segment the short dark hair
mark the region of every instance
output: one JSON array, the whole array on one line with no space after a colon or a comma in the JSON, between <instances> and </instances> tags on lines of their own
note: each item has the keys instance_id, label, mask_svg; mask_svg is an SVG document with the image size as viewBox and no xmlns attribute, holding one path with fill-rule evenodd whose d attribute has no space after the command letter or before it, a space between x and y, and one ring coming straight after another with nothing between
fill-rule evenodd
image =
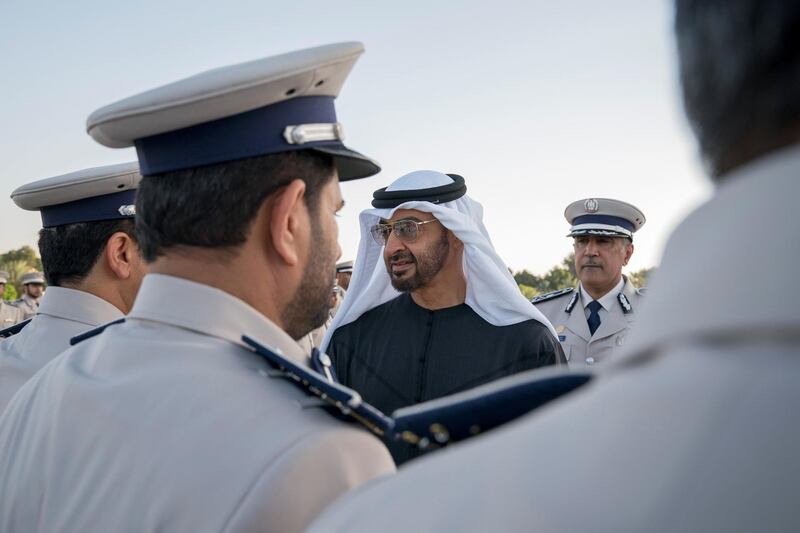
<instances>
[{"instance_id":1,"label":"short dark hair","mask_svg":"<svg viewBox=\"0 0 800 533\"><path fill-rule=\"evenodd\" d=\"M165 173L143 178L139 186L136 203L137 215L136 231L144 260L151 262L173 247L188 246L232 251L245 242L251 224L264 200L278 189L299 178L306 183L305 200L311 213L317 213L321 189L333 178L333 161L330 156L306 150L255 157L207 166Z\"/></svg>"},{"instance_id":2,"label":"short dark hair","mask_svg":"<svg viewBox=\"0 0 800 533\"><path fill-rule=\"evenodd\" d=\"M685 109L691 125L698 138L705 162L712 176L718 177L755 158L797 141L800 126L800 3L783 0L676 0L675 28L680 64L680 73Z\"/></svg>"},{"instance_id":3,"label":"short dark hair","mask_svg":"<svg viewBox=\"0 0 800 533\"><path fill-rule=\"evenodd\" d=\"M123 232L135 240L133 219L119 219L115 220L78 223L40 229L38 244L45 277L49 286L68 286L80 283L89 273L101 256L109 239L114 233Z\"/></svg>"}]
</instances>

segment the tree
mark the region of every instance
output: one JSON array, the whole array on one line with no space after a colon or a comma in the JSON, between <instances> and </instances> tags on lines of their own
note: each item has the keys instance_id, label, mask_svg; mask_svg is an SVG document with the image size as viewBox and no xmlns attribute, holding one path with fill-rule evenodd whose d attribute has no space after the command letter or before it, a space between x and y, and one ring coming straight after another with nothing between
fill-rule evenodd
<instances>
[{"instance_id":1,"label":"tree","mask_svg":"<svg viewBox=\"0 0 800 533\"><path fill-rule=\"evenodd\" d=\"M3 299L7 301L12 301L18 299L18 294L16 289L13 284L7 284L5 290L3 294Z\"/></svg>"},{"instance_id":2,"label":"tree","mask_svg":"<svg viewBox=\"0 0 800 533\"><path fill-rule=\"evenodd\" d=\"M577 283L574 267L574 254L571 253L563 259L560 265L555 266L542 276L535 275L526 270L514 274L514 278L523 293L527 298L531 291L535 291L535 295L547 293L568 287L574 287Z\"/></svg>"},{"instance_id":3,"label":"tree","mask_svg":"<svg viewBox=\"0 0 800 533\"><path fill-rule=\"evenodd\" d=\"M519 285L523 285L528 287L534 289L538 286L539 282L539 278L527 270L523 270L520 272L512 274L515 280Z\"/></svg>"},{"instance_id":4,"label":"tree","mask_svg":"<svg viewBox=\"0 0 800 533\"><path fill-rule=\"evenodd\" d=\"M644 268L632 273L628 274L628 276L635 287L639 288L646 287L649 281L652 274L656 271L656 267L651 267L649 268Z\"/></svg>"},{"instance_id":5,"label":"tree","mask_svg":"<svg viewBox=\"0 0 800 533\"><path fill-rule=\"evenodd\" d=\"M26 273L35 271L39 272L43 270L42 264L41 260L32 247L28 246L23 247L0 254L0 270L9 272L9 281L4 298L9 299L8 295L11 288L13 287L15 295L21 292L21 287L18 280Z\"/></svg>"},{"instance_id":6,"label":"tree","mask_svg":"<svg viewBox=\"0 0 800 533\"><path fill-rule=\"evenodd\" d=\"M534 288L530 286L522 284L518 284L520 291L526 298L530 300L536 296L540 293Z\"/></svg>"}]
</instances>

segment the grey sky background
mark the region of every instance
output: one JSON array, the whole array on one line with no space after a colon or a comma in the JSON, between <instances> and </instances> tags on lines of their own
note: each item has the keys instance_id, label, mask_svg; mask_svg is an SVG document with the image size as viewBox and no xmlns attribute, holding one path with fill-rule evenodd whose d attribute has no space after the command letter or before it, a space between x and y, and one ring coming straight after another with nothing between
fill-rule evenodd
<instances>
[{"instance_id":1,"label":"grey sky background","mask_svg":"<svg viewBox=\"0 0 800 533\"><path fill-rule=\"evenodd\" d=\"M657 264L667 236L687 213L708 197L712 188L704 176L681 106L675 65L671 4L663 0L479 2L282 2L230 0L226 3L191 1L136 2L82 1L41 3L5 0L0 7L0 163L0 251L36 242L39 214L21 211L7 198L14 188L33 180L93 166L134 160L134 150L113 150L95 144L85 132L85 117L102 105L208 69L328 42L361 40L368 50L356 65L337 102L349 145L381 162L383 170L378 176L341 185L347 205L340 219L340 241L346 258L354 258L359 240L357 212L369 206L372 191L413 170L432 169L464 175L471 196L485 206L485 220L497 250L511 268L543 273L571 251L563 210L570 201L586 197L612 197L631 202L643 210L648 222L636 236L631 271Z\"/></svg>"}]
</instances>

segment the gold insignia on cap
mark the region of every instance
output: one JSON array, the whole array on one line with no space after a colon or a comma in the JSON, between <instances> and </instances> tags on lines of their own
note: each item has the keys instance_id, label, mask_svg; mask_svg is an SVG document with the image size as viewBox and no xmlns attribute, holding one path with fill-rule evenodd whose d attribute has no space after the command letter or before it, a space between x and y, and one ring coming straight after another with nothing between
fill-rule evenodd
<instances>
[{"instance_id":1,"label":"gold insignia on cap","mask_svg":"<svg viewBox=\"0 0 800 533\"><path fill-rule=\"evenodd\" d=\"M566 328L565 325L560 325L556 328L556 332L559 334L563 333L564 332Z\"/></svg>"},{"instance_id":2,"label":"gold insignia on cap","mask_svg":"<svg viewBox=\"0 0 800 533\"><path fill-rule=\"evenodd\" d=\"M599 207L598 201L596 199L590 198L591 199L587 199L584 203L584 208L587 213L595 213L598 211Z\"/></svg>"}]
</instances>

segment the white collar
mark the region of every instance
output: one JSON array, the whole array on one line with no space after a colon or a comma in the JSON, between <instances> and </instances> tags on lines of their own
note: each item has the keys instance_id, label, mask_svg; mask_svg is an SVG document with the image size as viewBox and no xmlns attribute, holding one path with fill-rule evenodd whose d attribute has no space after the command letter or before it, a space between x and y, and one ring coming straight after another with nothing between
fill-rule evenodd
<instances>
[{"instance_id":1,"label":"white collar","mask_svg":"<svg viewBox=\"0 0 800 533\"><path fill-rule=\"evenodd\" d=\"M42 297L38 309L37 314L50 316L82 323L92 326L98 326L123 317L123 312L104 299L84 291L61 287L51 286Z\"/></svg>"},{"instance_id":2,"label":"white collar","mask_svg":"<svg viewBox=\"0 0 800 533\"><path fill-rule=\"evenodd\" d=\"M160 274L147 274L143 281L129 318L159 322L187 329L201 334L220 338L241 346L246 346L240 338L245 334L298 363L307 364L308 357L296 341L263 315L243 301L219 289L178 277Z\"/></svg>"},{"instance_id":3,"label":"white collar","mask_svg":"<svg viewBox=\"0 0 800 533\"><path fill-rule=\"evenodd\" d=\"M617 299L617 295L622 291L625 283L625 279L622 275L619 281L615 287L597 300L606 311L610 311L613 304L614 305ZM593 300L580 282L579 287L583 307L586 308Z\"/></svg>"}]
</instances>

